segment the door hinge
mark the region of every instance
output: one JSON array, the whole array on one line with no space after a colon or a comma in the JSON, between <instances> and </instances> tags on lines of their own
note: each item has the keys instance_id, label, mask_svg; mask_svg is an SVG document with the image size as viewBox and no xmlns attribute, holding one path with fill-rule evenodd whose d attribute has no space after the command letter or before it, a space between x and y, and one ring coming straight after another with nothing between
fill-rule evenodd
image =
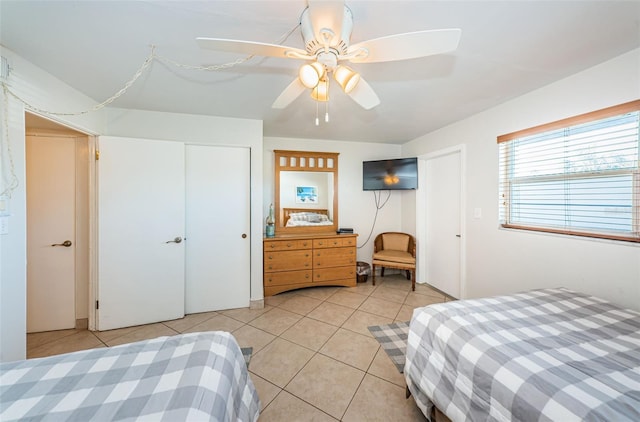
<instances>
[{"instance_id":1,"label":"door hinge","mask_svg":"<svg viewBox=\"0 0 640 422\"><path fill-rule=\"evenodd\" d=\"M99 302L100 301L96 300L96 310L100 309L99 308Z\"/></svg>"},{"instance_id":2,"label":"door hinge","mask_svg":"<svg viewBox=\"0 0 640 422\"><path fill-rule=\"evenodd\" d=\"M100 151L96 150L95 153L95 159L96 161L99 160L100 156Z\"/></svg>"}]
</instances>

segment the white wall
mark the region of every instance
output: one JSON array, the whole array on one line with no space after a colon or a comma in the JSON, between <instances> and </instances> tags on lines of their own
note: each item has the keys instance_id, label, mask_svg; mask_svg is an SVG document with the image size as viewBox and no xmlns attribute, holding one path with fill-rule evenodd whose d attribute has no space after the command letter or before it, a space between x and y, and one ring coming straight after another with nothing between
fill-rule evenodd
<instances>
[{"instance_id":1,"label":"white wall","mask_svg":"<svg viewBox=\"0 0 640 422\"><path fill-rule=\"evenodd\" d=\"M8 199L10 213L8 234L0 236L0 361L8 361L22 359L26 356L26 201L25 178L25 105L11 94L6 97L9 109L5 110L5 92L0 92L0 106L2 158L1 164L0 191L4 191L14 172L19 183ZM93 106L95 102L25 60L10 50L0 47L0 54L9 60L11 71L7 83L13 93L35 107L50 111L65 112L85 110ZM78 116L66 116L54 118L58 121L86 133L99 133L103 127L103 112L97 112ZM5 125L7 125L8 139L5 139ZM14 170L10 170L12 161Z\"/></svg>"},{"instance_id":2,"label":"white wall","mask_svg":"<svg viewBox=\"0 0 640 422\"><path fill-rule=\"evenodd\" d=\"M264 138L264 194L263 213L265 219L268 212L269 204L274 202L274 150L289 150L331 152L339 152L338 167L338 185L339 227L352 227L358 235L358 246L365 246L358 249L357 256L359 261L371 262L373 250L372 244L376 234L385 231L400 231L402 226L400 219L402 205L401 197L405 194L397 191L391 193L391 197L385 206L379 211L371 240L365 244L373 226L376 209L373 192L362 190L362 161L400 157L401 146L392 144L368 143L286 138ZM385 193L382 200L386 199Z\"/></svg>"},{"instance_id":3,"label":"white wall","mask_svg":"<svg viewBox=\"0 0 640 422\"><path fill-rule=\"evenodd\" d=\"M259 300L263 298L262 281L262 212L253 204L262 204L262 121L112 109L75 116L53 117L60 123L88 134L122 136L186 141L194 143L245 146L250 147L252 156L251 181L253 211L251 218L252 231L251 300ZM0 190L4 190L13 172L17 175L18 185L11 193L9 204L11 215L9 219L9 234L0 236L0 361L8 361L26 358L26 202L25 179L25 104L11 95L7 96L8 110L4 109L4 91L0 100L0 117L3 129L7 125L9 136L7 142L4 130L0 130L2 152ZM94 101L23 59L12 51L0 47L0 54L8 58L12 71L7 82L12 92L37 108L50 111L65 112L87 110L95 105ZM11 171L11 160L16 170ZM7 156L10 149L11 159Z\"/></svg>"},{"instance_id":4,"label":"white wall","mask_svg":"<svg viewBox=\"0 0 640 422\"><path fill-rule=\"evenodd\" d=\"M402 146L402 155L409 156L425 154L465 143L467 151L466 207L463 211L466 221L466 297L476 297L509 293L528 289L561 286L599 296L631 308L640 309L640 245L636 244L500 229L498 225L498 158L496 137L503 134L622 103L640 98L640 50L635 50L609 61L414 140ZM415 196L405 198L402 208L403 218L409 227L415 220ZM473 219L473 208L482 208L482 218Z\"/></svg>"},{"instance_id":5,"label":"white wall","mask_svg":"<svg viewBox=\"0 0 640 422\"><path fill-rule=\"evenodd\" d=\"M137 110L117 109L113 108L108 110L105 135L163 140L169 140L202 145L240 146L251 149L251 296L251 300L263 300L262 265L262 231L263 213L253 204L262 204L262 178L263 170L262 121L258 120L242 119Z\"/></svg>"}]
</instances>

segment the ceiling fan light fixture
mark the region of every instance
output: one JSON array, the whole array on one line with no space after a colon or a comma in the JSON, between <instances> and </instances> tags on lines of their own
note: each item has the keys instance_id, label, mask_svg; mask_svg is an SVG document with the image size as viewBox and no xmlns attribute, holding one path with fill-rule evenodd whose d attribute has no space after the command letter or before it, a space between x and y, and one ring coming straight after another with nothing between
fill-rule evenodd
<instances>
[{"instance_id":1,"label":"ceiling fan light fixture","mask_svg":"<svg viewBox=\"0 0 640 422\"><path fill-rule=\"evenodd\" d=\"M329 92L328 94L329 84L326 78L319 81L317 85L313 89L311 93L311 97L315 100L321 102L327 102L329 99Z\"/></svg>"},{"instance_id":2,"label":"ceiling fan light fixture","mask_svg":"<svg viewBox=\"0 0 640 422\"><path fill-rule=\"evenodd\" d=\"M308 88L315 88L318 84L325 74L325 69L323 65L318 62L313 62L311 63L307 63L300 67L299 72L299 78L303 85Z\"/></svg>"},{"instance_id":3,"label":"ceiling fan light fixture","mask_svg":"<svg viewBox=\"0 0 640 422\"><path fill-rule=\"evenodd\" d=\"M347 66L341 65L335 68L334 74L334 78L342 88L344 92L348 94L353 90L360 80L360 75L352 69Z\"/></svg>"}]
</instances>

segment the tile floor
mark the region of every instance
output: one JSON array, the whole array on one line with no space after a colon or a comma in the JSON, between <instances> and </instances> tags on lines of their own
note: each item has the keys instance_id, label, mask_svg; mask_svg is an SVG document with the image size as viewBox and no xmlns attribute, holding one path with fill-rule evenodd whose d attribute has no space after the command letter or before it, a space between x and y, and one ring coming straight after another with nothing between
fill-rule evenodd
<instances>
[{"instance_id":1,"label":"tile floor","mask_svg":"<svg viewBox=\"0 0 640 422\"><path fill-rule=\"evenodd\" d=\"M320 287L297 290L266 298L264 309L238 309L189 315L182 319L101 332L72 330L27 334L27 358L40 357L98 347L107 347L167 335L198 331L221 330L232 332L241 347L254 347L249 369L263 407L259 421L426 421L412 398L406 399L404 379L368 330L367 326L410 320L414 308L450 300L441 293L425 285L416 285L416 291L411 293L410 282L401 275L392 274L382 278L377 277L375 286L369 280L354 287Z\"/></svg>"}]
</instances>

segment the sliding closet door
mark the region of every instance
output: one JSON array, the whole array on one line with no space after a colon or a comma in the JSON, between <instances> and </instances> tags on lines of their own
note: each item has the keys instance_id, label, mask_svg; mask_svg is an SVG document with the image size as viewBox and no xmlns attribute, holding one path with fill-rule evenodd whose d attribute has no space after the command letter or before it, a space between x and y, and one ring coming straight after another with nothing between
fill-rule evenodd
<instances>
[{"instance_id":1,"label":"sliding closet door","mask_svg":"<svg viewBox=\"0 0 640 422\"><path fill-rule=\"evenodd\" d=\"M250 306L250 149L243 148L191 145L186 145L186 271L185 302L186 314Z\"/></svg>"},{"instance_id":2,"label":"sliding closet door","mask_svg":"<svg viewBox=\"0 0 640 422\"><path fill-rule=\"evenodd\" d=\"M184 201L185 193L184 144L177 142L107 137L101 137L99 142L98 183L98 330L104 330L181 318L184 314L184 250L185 216Z\"/></svg>"}]
</instances>

